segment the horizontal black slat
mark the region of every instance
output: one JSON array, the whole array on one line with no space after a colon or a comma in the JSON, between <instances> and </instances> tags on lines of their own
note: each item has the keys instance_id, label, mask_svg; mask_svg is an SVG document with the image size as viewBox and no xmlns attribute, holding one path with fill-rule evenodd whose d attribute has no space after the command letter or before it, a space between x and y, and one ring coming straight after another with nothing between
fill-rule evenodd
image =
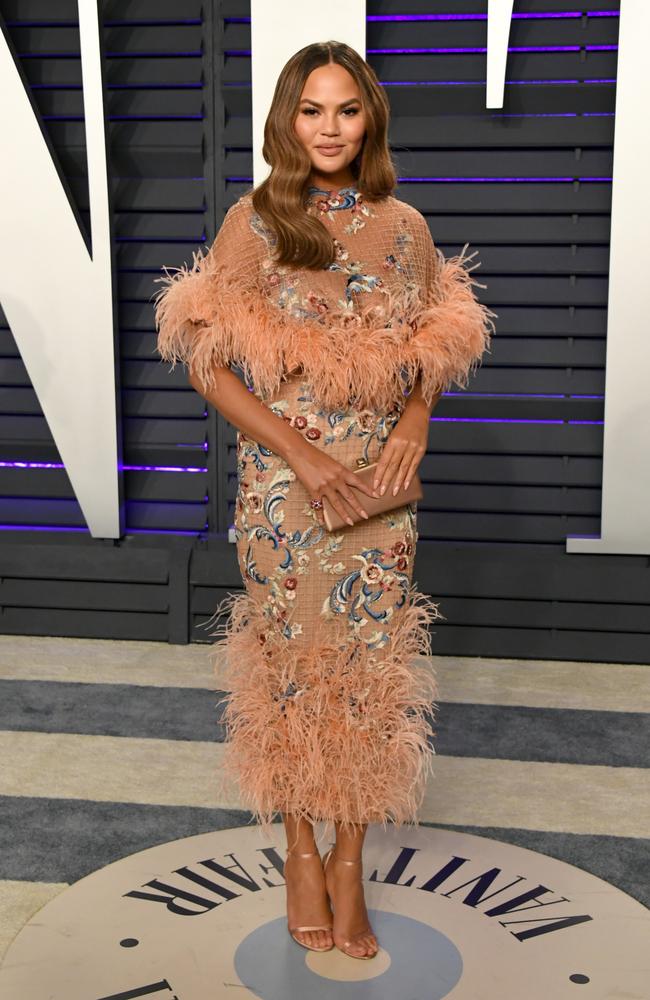
<instances>
[{"instance_id":1,"label":"horizontal black slat","mask_svg":"<svg viewBox=\"0 0 650 1000\"><path fill-rule=\"evenodd\" d=\"M5 577L0 583L0 603L5 611L9 608L49 608L55 611L64 609L86 611L127 611L133 613L166 613L169 605L168 586L125 583L86 582L81 589L76 581L25 579L14 579Z\"/></svg>"},{"instance_id":2,"label":"horizontal black slat","mask_svg":"<svg viewBox=\"0 0 650 1000\"><path fill-rule=\"evenodd\" d=\"M104 62L104 73L107 86L153 86L168 87L201 81L203 62L199 55L169 54L153 55L141 60L136 57L107 58ZM36 87L79 87L82 83L81 61L79 57L58 57L45 54L41 57L29 58L22 60L22 68L29 84Z\"/></svg>"},{"instance_id":3,"label":"horizontal black slat","mask_svg":"<svg viewBox=\"0 0 650 1000\"><path fill-rule=\"evenodd\" d=\"M154 89L150 92L117 88L111 89L110 84L105 93L105 113L107 119L116 122L121 118L140 119L154 118L158 120L201 117L203 112L204 104L202 91L199 86L193 88L169 85L166 89L164 106L161 106L160 96ZM45 90L39 94L39 108L43 116L72 119L82 117L84 112L82 87L62 90L58 89Z\"/></svg>"},{"instance_id":4,"label":"horizontal black slat","mask_svg":"<svg viewBox=\"0 0 650 1000\"><path fill-rule=\"evenodd\" d=\"M477 47L486 45L486 20L455 20L413 21L403 20L394 22L367 22L366 50L382 47ZM593 45L616 44L618 37L618 18L596 18L556 19L519 19L515 16L510 23L509 47L528 46L546 46L559 44L584 46ZM518 78L519 61L523 61L523 56L532 56L531 63L536 66L542 60L545 69L556 61L564 65L567 57L580 55L576 53L549 52L520 54L511 52L508 61L508 76ZM453 75L446 79L465 78L456 68ZM603 53L588 53L583 72L591 56ZM486 4L483 3L479 13L486 14ZM463 2L462 13L471 13ZM250 25L241 25L239 29L248 29L250 38ZM521 7L518 3L513 10L521 14ZM447 3L445 13L454 9ZM440 61L446 66L449 55ZM410 3L408 13L416 13ZM568 11L572 6L568 4L561 9ZM534 12L541 11L538 4ZM426 13L435 13L429 8Z\"/></svg>"},{"instance_id":5,"label":"horizontal black slat","mask_svg":"<svg viewBox=\"0 0 650 1000\"><path fill-rule=\"evenodd\" d=\"M123 387L122 398L122 409L125 416L169 419L204 418L205 403L195 391L188 393L162 390L154 394L149 393L145 390ZM0 388L0 412L7 414L43 414L34 390L30 387Z\"/></svg>"},{"instance_id":6,"label":"horizontal black slat","mask_svg":"<svg viewBox=\"0 0 650 1000\"><path fill-rule=\"evenodd\" d=\"M103 0L102 13L104 21L130 21L153 20L166 21L176 19L180 20L200 18L202 6L200 0L184 0L182 16L179 12L178 0L129 0L128 7L120 0ZM57 0L56 5L52 5L50 0L3 0L3 15L9 22L46 22L51 24L56 22L69 23L77 20L78 8L76 0Z\"/></svg>"},{"instance_id":7,"label":"horizontal black slat","mask_svg":"<svg viewBox=\"0 0 650 1000\"><path fill-rule=\"evenodd\" d=\"M147 471L125 471L124 476L126 492L130 499L145 502L183 501L189 503L202 503L207 491L207 473L197 473ZM73 499L73 491L65 469L33 469L0 467L0 496L7 498L58 498Z\"/></svg>"},{"instance_id":8,"label":"horizontal black slat","mask_svg":"<svg viewBox=\"0 0 650 1000\"><path fill-rule=\"evenodd\" d=\"M518 628L544 628L599 631L604 620L607 620L608 631L650 634L650 621L647 604L625 604L619 603L567 601L561 604L553 601L474 599L470 601L438 594L435 599L440 601L448 622L456 627L504 627L516 621Z\"/></svg>"},{"instance_id":9,"label":"horizontal black slat","mask_svg":"<svg viewBox=\"0 0 650 1000\"><path fill-rule=\"evenodd\" d=\"M151 56L183 53L192 54L201 52L202 42L202 25L179 19L175 24L153 23L146 25L131 23L104 27L105 58L109 60L118 56ZM13 23L11 33L18 55L29 53L31 59L40 56L63 56L79 52L79 25L63 24L52 26L45 21L41 24L28 25Z\"/></svg>"},{"instance_id":10,"label":"horizontal black slat","mask_svg":"<svg viewBox=\"0 0 650 1000\"><path fill-rule=\"evenodd\" d=\"M493 656L533 660L542 659L575 660L581 662L598 662L635 664L650 662L650 637L644 634L570 629L520 629L512 625L500 628L456 626L450 622L438 627L433 637L433 653L440 656L455 655L484 657Z\"/></svg>"},{"instance_id":11,"label":"horizontal black slat","mask_svg":"<svg viewBox=\"0 0 650 1000\"><path fill-rule=\"evenodd\" d=\"M166 583L169 571L169 551L144 544L139 539L137 545L128 543L120 547L90 538L76 539L74 546L61 544L59 538L55 535L46 542L40 535L36 541L32 538L27 542L24 536L11 540L0 548L0 577L19 577L58 580L84 580L124 581L130 583Z\"/></svg>"},{"instance_id":12,"label":"horizontal black slat","mask_svg":"<svg viewBox=\"0 0 650 1000\"><path fill-rule=\"evenodd\" d=\"M59 636L100 639L121 639L145 641L165 640L168 634L167 615L163 613L119 611L115 612L98 610L35 608L29 607L4 609L2 616L2 632L7 635Z\"/></svg>"}]
</instances>

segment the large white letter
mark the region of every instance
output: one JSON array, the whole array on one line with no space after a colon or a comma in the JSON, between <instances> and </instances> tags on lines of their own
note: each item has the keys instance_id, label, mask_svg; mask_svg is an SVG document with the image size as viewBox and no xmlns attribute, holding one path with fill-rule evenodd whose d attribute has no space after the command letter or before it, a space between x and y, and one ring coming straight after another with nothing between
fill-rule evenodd
<instances>
[{"instance_id":1,"label":"large white letter","mask_svg":"<svg viewBox=\"0 0 650 1000\"><path fill-rule=\"evenodd\" d=\"M647 187L650 174L650 130L644 125L650 92L647 70L647 39L650 35L650 5L632 0L623 0L619 25L608 297L601 538L567 537L567 552L650 555L650 394L647 387L650 358L649 320L645 312L645 290L650 213ZM509 0L488 0L487 107L502 107L509 30L513 3Z\"/></svg>"},{"instance_id":2,"label":"large white letter","mask_svg":"<svg viewBox=\"0 0 650 1000\"><path fill-rule=\"evenodd\" d=\"M621 5L618 49L608 297L601 538L567 537L567 552L650 555L650 395L647 384L650 367L650 322L646 309L645 291L648 278L648 236L650 217L647 182L650 175L650 133L646 120L650 91L647 69L647 41L650 36L650 4L625 0Z\"/></svg>"},{"instance_id":3,"label":"large white letter","mask_svg":"<svg viewBox=\"0 0 650 1000\"><path fill-rule=\"evenodd\" d=\"M90 257L6 39L0 40L0 89L2 93L0 129L5 140L0 163L0 300L92 536L117 538L121 533L116 411L116 387L109 207L97 0L79 0L79 14L92 241L92 253Z\"/></svg>"}]
</instances>

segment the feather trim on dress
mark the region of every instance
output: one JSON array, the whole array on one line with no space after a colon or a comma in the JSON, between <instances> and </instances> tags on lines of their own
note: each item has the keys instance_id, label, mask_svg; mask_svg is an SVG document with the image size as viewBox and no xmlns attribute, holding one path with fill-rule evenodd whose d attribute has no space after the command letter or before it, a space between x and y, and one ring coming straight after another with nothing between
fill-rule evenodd
<instances>
[{"instance_id":1,"label":"feather trim on dress","mask_svg":"<svg viewBox=\"0 0 650 1000\"><path fill-rule=\"evenodd\" d=\"M200 380L207 394L216 388L215 367L239 365L249 386L265 399L277 392L284 375L300 366L323 407L338 408L353 404L361 408L390 410L403 403L420 373L425 400L455 384L463 389L489 346L495 314L476 298L472 286L486 287L473 280L468 263L475 254L455 256L447 259L432 242L424 219L416 213L427 234L416 233L422 278L384 288L381 305L363 304L363 295L355 309L329 308L324 321L298 318L272 301L259 285L259 268L240 267L226 224L208 254L195 251L192 267L181 267L156 279L165 286L157 293L155 307L156 324L159 331L157 349L163 359L173 364L183 361Z\"/></svg>"},{"instance_id":2,"label":"feather trim on dress","mask_svg":"<svg viewBox=\"0 0 650 1000\"><path fill-rule=\"evenodd\" d=\"M226 615L226 621L208 634L217 637L214 647L214 672L219 689L227 693L217 703L226 705L221 720L227 729L219 778L223 792L233 780L243 805L253 813L254 820L267 829L276 812L283 811L315 821L338 821L346 826L366 822L413 824L432 768L436 679L430 664L416 663L414 656L431 656L430 624L443 616L431 598L411 586L382 658L375 663L367 643L353 640L346 625L323 620L314 623L308 644L287 637L265 617L261 608L247 592L227 594L205 626Z\"/></svg>"}]
</instances>

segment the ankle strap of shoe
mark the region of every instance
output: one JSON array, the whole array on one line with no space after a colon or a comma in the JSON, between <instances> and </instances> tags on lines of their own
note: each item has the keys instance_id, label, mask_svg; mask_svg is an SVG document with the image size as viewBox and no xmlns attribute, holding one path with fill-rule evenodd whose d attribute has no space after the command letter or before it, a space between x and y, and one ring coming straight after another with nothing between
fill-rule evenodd
<instances>
[{"instance_id":1,"label":"ankle strap of shoe","mask_svg":"<svg viewBox=\"0 0 650 1000\"><path fill-rule=\"evenodd\" d=\"M344 864L349 865L353 865L362 864L362 858L350 860L342 858L334 851L332 851L332 857L336 860Z\"/></svg>"}]
</instances>

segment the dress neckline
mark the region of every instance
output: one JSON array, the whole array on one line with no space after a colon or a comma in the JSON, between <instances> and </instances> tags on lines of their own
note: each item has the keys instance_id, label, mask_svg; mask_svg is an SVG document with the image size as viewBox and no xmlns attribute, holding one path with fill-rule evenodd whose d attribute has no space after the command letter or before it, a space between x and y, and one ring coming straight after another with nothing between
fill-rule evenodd
<instances>
[{"instance_id":1,"label":"dress neckline","mask_svg":"<svg viewBox=\"0 0 650 1000\"><path fill-rule=\"evenodd\" d=\"M339 197L344 196L347 194L354 194L358 193L358 188L354 185L347 185L338 189L325 189L311 185L308 189L309 196L319 195L323 195Z\"/></svg>"}]
</instances>

